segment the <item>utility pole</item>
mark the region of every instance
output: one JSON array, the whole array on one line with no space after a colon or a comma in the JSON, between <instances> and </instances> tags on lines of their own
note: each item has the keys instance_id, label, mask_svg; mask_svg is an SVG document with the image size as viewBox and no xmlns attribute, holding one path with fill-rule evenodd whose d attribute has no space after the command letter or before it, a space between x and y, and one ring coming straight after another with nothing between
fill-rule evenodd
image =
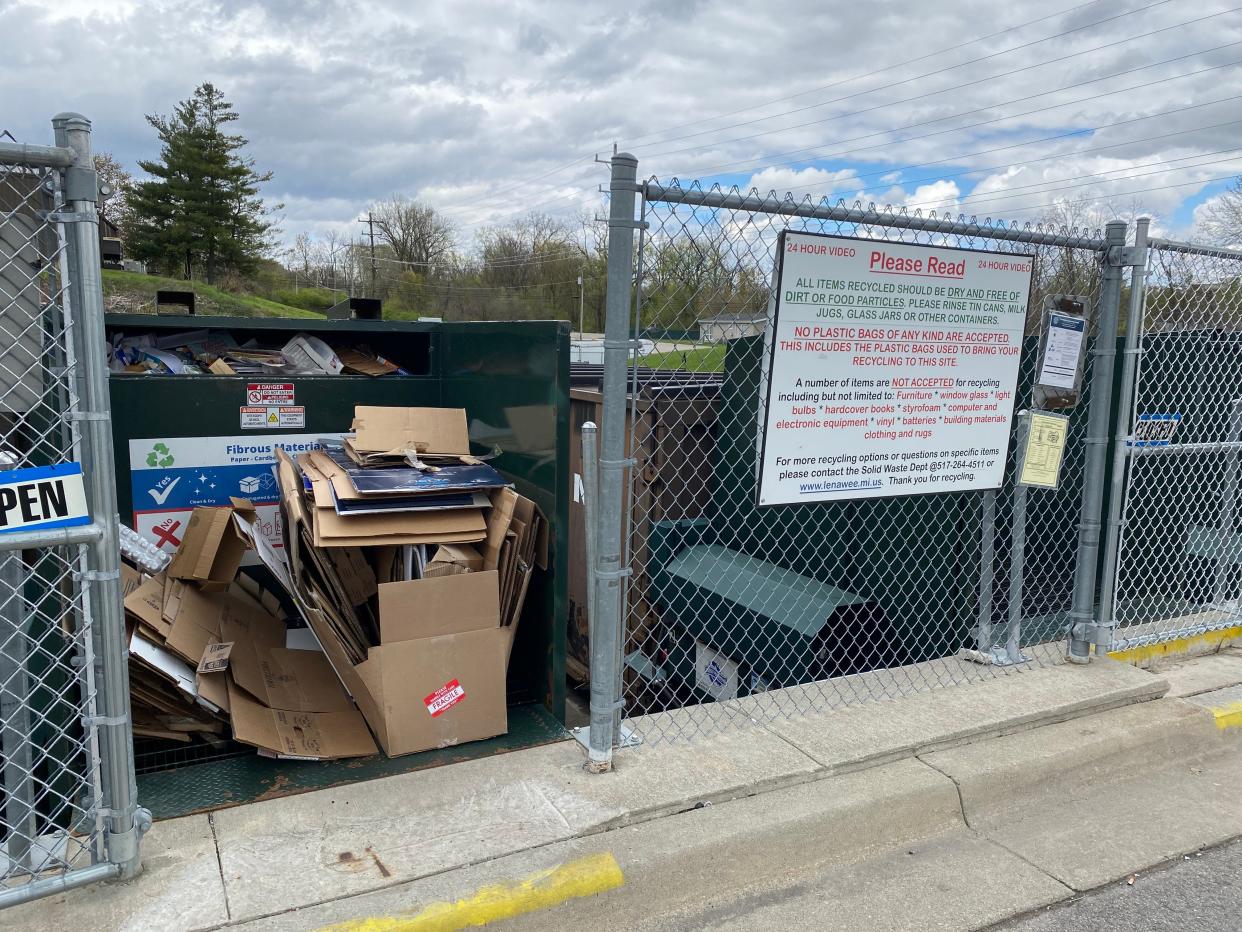
<instances>
[{"instance_id":1,"label":"utility pole","mask_svg":"<svg viewBox=\"0 0 1242 932\"><path fill-rule=\"evenodd\" d=\"M584 277L580 274L577 279L580 292L579 336L580 341L584 339L583 326L584 328Z\"/></svg>"},{"instance_id":2,"label":"utility pole","mask_svg":"<svg viewBox=\"0 0 1242 932\"><path fill-rule=\"evenodd\" d=\"M370 276L371 282L370 295L373 299L376 294L377 262L375 248L374 218L372 214L369 210L366 219L358 222L365 223L368 227L368 231L370 247Z\"/></svg>"}]
</instances>

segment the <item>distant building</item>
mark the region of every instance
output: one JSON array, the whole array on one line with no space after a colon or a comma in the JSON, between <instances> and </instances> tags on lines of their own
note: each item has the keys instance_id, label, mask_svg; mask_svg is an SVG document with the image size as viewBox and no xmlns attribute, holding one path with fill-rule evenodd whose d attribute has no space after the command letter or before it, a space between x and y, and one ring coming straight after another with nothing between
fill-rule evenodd
<instances>
[{"instance_id":1,"label":"distant building","mask_svg":"<svg viewBox=\"0 0 1242 932\"><path fill-rule=\"evenodd\" d=\"M117 226L100 213L99 218L99 235L101 264L103 268L113 269L123 269L124 256L121 236Z\"/></svg>"},{"instance_id":2,"label":"distant building","mask_svg":"<svg viewBox=\"0 0 1242 932\"><path fill-rule=\"evenodd\" d=\"M699 319L699 341L710 343L719 343L743 337L760 335L764 332L767 321L766 314L758 313L734 315L724 314Z\"/></svg>"}]
</instances>

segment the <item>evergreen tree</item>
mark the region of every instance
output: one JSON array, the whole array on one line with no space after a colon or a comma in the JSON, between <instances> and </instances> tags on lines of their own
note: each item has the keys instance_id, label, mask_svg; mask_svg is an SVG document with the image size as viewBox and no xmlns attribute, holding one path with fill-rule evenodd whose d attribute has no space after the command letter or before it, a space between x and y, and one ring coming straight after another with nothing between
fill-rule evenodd
<instances>
[{"instance_id":1,"label":"evergreen tree","mask_svg":"<svg viewBox=\"0 0 1242 932\"><path fill-rule=\"evenodd\" d=\"M188 279L200 276L212 284L225 272L248 273L273 246L274 225L259 193L259 186L271 178L271 172L259 173L253 161L241 152L249 141L225 128L239 117L219 89L205 82L186 100L178 104L172 116L146 115L147 122L156 130L162 145L159 161L138 161L150 178L134 185L128 246L132 255Z\"/></svg>"}]
</instances>

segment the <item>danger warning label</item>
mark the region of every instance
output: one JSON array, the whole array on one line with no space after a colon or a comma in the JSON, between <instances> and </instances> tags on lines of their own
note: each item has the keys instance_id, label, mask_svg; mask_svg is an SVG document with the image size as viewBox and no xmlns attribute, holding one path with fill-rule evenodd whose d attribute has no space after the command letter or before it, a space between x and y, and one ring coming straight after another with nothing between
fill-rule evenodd
<instances>
[{"instance_id":1,"label":"danger warning label","mask_svg":"<svg viewBox=\"0 0 1242 932\"><path fill-rule=\"evenodd\" d=\"M240 413L240 427L244 429L305 428L305 406L244 406L239 409Z\"/></svg>"}]
</instances>

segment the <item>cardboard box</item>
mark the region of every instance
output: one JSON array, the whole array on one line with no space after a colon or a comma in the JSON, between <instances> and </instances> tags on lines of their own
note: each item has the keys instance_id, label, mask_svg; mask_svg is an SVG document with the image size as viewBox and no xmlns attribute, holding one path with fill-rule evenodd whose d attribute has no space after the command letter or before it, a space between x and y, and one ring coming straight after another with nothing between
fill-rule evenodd
<instances>
[{"instance_id":1,"label":"cardboard box","mask_svg":"<svg viewBox=\"0 0 1242 932\"><path fill-rule=\"evenodd\" d=\"M432 578L483 571L483 557L475 547L464 544L441 544L429 561L424 572L424 578Z\"/></svg>"},{"instance_id":2,"label":"cardboard box","mask_svg":"<svg viewBox=\"0 0 1242 932\"><path fill-rule=\"evenodd\" d=\"M194 509L179 548L173 557L166 571L169 578L193 581L205 589L224 589L232 583L249 545L233 524L232 517L235 510L253 520L255 507L245 499L232 498L232 507L199 507Z\"/></svg>"},{"instance_id":3,"label":"cardboard box","mask_svg":"<svg viewBox=\"0 0 1242 932\"><path fill-rule=\"evenodd\" d=\"M499 627L499 593L495 572L379 584L381 644L368 648L366 659L356 665L351 663L325 614L308 603L307 621L388 756L395 756L492 737L507 732L505 685L512 630Z\"/></svg>"}]
</instances>

